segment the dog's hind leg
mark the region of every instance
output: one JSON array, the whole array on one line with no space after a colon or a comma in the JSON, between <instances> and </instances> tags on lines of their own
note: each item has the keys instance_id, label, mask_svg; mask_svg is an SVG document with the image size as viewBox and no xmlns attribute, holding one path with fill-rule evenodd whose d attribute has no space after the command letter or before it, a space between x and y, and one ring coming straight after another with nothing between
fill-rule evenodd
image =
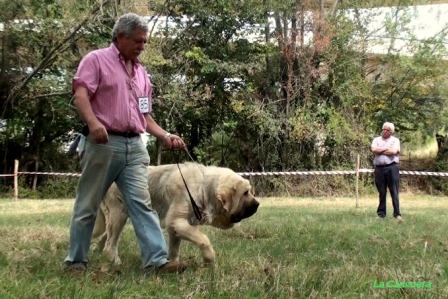
<instances>
[{"instance_id":1,"label":"dog's hind leg","mask_svg":"<svg viewBox=\"0 0 448 299\"><path fill-rule=\"evenodd\" d=\"M103 235L106 229L106 222L105 215L101 208L98 211L97 216L95 220L95 223L94 228L92 234L92 238L95 238L100 236Z\"/></svg>"},{"instance_id":2,"label":"dog's hind leg","mask_svg":"<svg viewBox=\"0 0 448 299\"><path fill-rule=\"evenodd\" d=\"M105 244L107 240L107 234L105 231L101 236L97 244L97 245L96 249L100 252L102 252L104 250Z\"/></svg>"},{"instance_id":3,"label":"dog's hind leg","mask_svg":"<svg viewBox=\"0 0 448 299\"><path fill-rule=\"evenodd\" d=\"M118 245L119 239L127 220L128 216L127 212L124 208L118 207L120 208L109 209L109 214L105 217L107 218L106 225L106 235L105 246L103 252L112 262L118 265L122 263L118 253Z\"/></svg>"},{"instance_id":4,"label":"dog's hind leg","mask_svg":"<svg viewBox=\"0 0 448 299\"><path fill-rule=\"evenodd\" d=\"M96 238L100 236L101 236L99 242L95 245L94 246L95 250L97 250L102 253L107 238L106 227L106 218L105 214L102 209L102 207L99 208L94 227L92 234L92 239Z\"/></svg>"},{"instance_id":5,"label":"dog's hind leg","mask_svg":"<svg viewBox=\"0 0 448 299\"><path fill-rule=\"evenodd\" d=\"M173 239L173 243L171 240L172 234L177 238L183 239L192 242L198 246L201 250L203 259L205 264L213 264L215 260L215 252L208 237L200 231L198 227L190 225L186 219L177 219L167 225L167 228L170 235L170 242L169 255L177 258L178 260L180 240L178 242ZM171 247L172 243L174 245L175 246Z\"/></svg>"}]
</instances>

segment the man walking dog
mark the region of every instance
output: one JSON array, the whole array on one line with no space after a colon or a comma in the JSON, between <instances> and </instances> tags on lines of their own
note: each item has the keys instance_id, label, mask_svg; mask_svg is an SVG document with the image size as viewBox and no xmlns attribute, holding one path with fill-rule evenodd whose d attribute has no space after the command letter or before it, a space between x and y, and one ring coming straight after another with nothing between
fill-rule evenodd
<instances>
[{"instance_id":1,"label":"man walking dog","mask_svg":"<svg viewBox=\"0 0 448 299\"><path fill-rule=\"evenodd\" d=\"M115 182L123 195L123 199L134 228L140 249L143 267L162 272L183 272L186 268L186 264L168 260L167 247L157 213L152 209L147 179L147 169L150 159L140 134L147 132L161 140L168 149L185 149L185 143L180 137L170 134L161 128L151 117L151 98L152 88L146 71L140 63L138 56L143 51L147 41L148 25L140 16L133 14L125 14L118 19L114 26L112 43L109 47L89 52L81 61L73 81L73 91L75 95L75 105L80 116L86 124L83 140L80 144L79 152L81 161L82 174L78 185L70 231L70 246L69 253L65 260L65 265L68 270L86 270L88 253L93 229L100 204L109 187Z\"/></svg>"}]
</instances>

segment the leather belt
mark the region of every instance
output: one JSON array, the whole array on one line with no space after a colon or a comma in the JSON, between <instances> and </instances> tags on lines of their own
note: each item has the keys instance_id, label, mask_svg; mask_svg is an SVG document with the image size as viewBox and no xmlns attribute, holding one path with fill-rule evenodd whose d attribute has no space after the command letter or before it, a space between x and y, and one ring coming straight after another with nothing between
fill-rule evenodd
<instances>
[{"instance_id":1,"label":"leather belt","mask_svg":"<svg viewBox=\"0 0 448 299\"><path fill-rule=\"evenodd\" d=\"M130 131L124 132L123 132L108 130L107 129L108 134L113 135L130 138L139 136L141 134ZM87 125L85 125L82 129L82 133L84 136L88 136L89 134L89 129Z\"/></svg>"},{"instance_id":2,"label":"leather belt","mask_svg":"<svg viewBox=\"0 0 448 299\"><path fill-rule=\"evenodd\" d=\"M133 132L132 131L122 132L107 130L108 134L113 135L124 137L130 138L139 136L141 134Z\"/></svg>"},{"instance_id":3,"label":"leather belt","mask_svg":"<svg viewBox=\"0 0 448 299\"><path fill-rule=\"evenodd\" d=\"M397 164L396 162L392 162L392 163L381 165L375 165L375 167L382 168L391 166Z\"/></svg>"}]
</instances>

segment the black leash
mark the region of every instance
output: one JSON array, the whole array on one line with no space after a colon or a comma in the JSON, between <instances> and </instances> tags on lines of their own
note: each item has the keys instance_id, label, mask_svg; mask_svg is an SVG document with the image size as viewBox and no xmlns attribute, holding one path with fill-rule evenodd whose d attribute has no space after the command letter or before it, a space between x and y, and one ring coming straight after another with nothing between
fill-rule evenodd
<instances>
[{"instance_id":1,"label":"black leash","mask_svg":"<svg viewBox=\"0 0 448 299\"><path fill-rule=\"evenodd\" d=\"M195 215L198 220L201 221L202 217L199 208L193 198L187 185L179 165L179 158L174 149L172 149L173 154L176 159L176 163L177 165L183 181L189 196L192 207Z\"/></svg>"}]
</instances>

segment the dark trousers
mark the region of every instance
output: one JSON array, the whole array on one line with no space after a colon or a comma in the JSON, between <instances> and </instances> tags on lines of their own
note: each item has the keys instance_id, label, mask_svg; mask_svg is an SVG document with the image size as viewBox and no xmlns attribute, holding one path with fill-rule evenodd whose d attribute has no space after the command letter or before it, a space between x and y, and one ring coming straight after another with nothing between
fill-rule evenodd
<instances>
[{"instance_id":1,"label":"dark trousers","mask_svg":"<svg viewBox=\"0 0 448 299\"><path fill-rule=\"evenodd\" d=\"M382 217L386 217L386 204L387 188L389 189L392 199L392 203L394 211L393 217L401 216L399 205L399 188L400 176L399 171L398 164L392 164L392 165L381 167L383 166L376 166L374 172L375 182L377 189L379 193L379 205L377 211L378 216Z\"/></svg>"}]
</instances>

